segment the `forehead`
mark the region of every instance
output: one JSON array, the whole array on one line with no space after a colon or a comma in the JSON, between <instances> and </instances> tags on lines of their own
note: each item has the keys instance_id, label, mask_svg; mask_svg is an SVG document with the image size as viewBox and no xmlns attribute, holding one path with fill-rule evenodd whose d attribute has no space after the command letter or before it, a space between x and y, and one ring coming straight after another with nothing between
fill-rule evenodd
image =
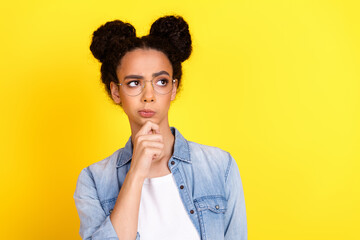
<instances>
[{"instance_id":1,"label":"forehead","mask_svg":"<svg viewBox=\"0 0 360 240\"><path fill-rule=\"evenodd\" d=\"M119 79L129 74L135 74L145 76L150 76L154 73L162 71L167 71L172 77L172 66L169 60L166 55L162 52L157 50L151 49L136 49L126 53L121 60L119 65L117 69L117 74Z\"/></svg>"}]
</instances>

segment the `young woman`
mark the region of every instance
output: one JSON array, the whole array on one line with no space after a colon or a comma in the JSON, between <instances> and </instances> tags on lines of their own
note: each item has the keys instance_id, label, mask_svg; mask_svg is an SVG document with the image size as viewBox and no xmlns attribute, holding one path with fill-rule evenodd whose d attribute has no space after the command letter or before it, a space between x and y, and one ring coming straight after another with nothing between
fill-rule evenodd
<instances>
[{"instance_id":1,"label":"young woman","mask_svg":"<svg viewBox=\"0 0 360 240\"><path fill-rule=\"evenodd\" d=\"M247 227L243 189L237 164L229 153L217 148L187 141L176 128L169 126L168 113L171 101L174 100L180 85L182 72L181 63L190 56L192 48L188 24L180 16L168 16L157 19L152 25L149 36L136 37L135 30L132 25L118 20L106 23L94 32L90 48L93 54L101 63L101 78L114 103L120 105L128 117L132 134L125 146L114 152L111 156L84 169L79 176L74 196L76 205L80 218L80 234L83 239L160 240L164 239L183 240L205 239L210 240L230 239L242 240L247 239Z\"/></svg>"}]
</instances>

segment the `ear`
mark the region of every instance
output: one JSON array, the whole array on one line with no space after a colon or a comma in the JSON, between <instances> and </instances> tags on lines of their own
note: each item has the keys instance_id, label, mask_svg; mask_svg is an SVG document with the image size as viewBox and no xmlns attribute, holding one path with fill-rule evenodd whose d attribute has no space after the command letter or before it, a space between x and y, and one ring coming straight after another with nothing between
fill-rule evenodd
<instances>
[{"instance_id":1,"label":"ear","mask_svg":"<svg viewBox=\"0 0 360 240\"><path fill-rule=\"evenodd\" d=\"M175 99L177 91L178 85L178 81L176 78L175 81L171 94L171 101L173 101Z\"/></svg>"},{"instance_id":2,"label":"ear","mask_svg":"<svg viewBox=\"0 0 360 240\"><path fill-rule=\"evenodd\" d=\"M121 102L119 90L119 85L118 85L115 83L111 81L110 84L111 96L113 100L116 104L120 104Z\"/></svg>"}]
</instances>

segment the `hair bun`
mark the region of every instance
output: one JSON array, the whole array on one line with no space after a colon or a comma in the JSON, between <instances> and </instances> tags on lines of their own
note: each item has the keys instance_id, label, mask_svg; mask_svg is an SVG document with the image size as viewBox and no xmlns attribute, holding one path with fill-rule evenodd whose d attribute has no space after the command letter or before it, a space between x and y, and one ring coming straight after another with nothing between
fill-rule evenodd
<instances>
[{"instance_id":1,"label":"hair bun","mask_svg":"<svg viewBox=\"0 0 360 240\"><path fill-rule=\"evenodd\" d=\"M134 27L129 23L125 23L119 20L115 20L106 23L98 28L93 34L92 41L91 46L90 44L90 49L95 58L102 62L106 59L107 55L113 44L117 43L128 38L136 37L136 31Z\"/></svg>"},{"instance_id":2,"label":"hair bun","mask_svg":"<svg viewBox=\"0 0 360 240\"><path fill-rule=\"evenodd\" d=\"M157 19L152 25L150 31L150 36L156 36L165 39L169 40L172 45L177 49L176 54L179 60L182 62L189 58L192 50L192 43L188 25L182 17L178 16L167 16Z\"/></svg>"}]
</instances>

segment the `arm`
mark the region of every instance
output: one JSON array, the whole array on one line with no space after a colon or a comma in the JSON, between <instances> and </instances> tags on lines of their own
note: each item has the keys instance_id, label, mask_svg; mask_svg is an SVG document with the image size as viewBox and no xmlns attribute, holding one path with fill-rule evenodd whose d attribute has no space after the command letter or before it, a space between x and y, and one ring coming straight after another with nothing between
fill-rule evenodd
<instances>
[{"instance_id":1,"label":"arm","mask_svg":"<svg viewBox=\"0 0 360 240\"><path fill-rule=\"evenodd\" d=\"M74 197L77 209L81 220L80 229L80 234L83 239L111 239L132 240L140 238L137 232L138 218L142 187L144 180L148 175L152 160L163 156L163 142L162 137L158 132L158 125L147 121L135 137L133 155L130 169L126 176L118 196L113 210L110 216L106 216L104 211L101 206L98 198L95 184L92 178L91 172L87 169L83 170L79 177ZM154 130L156 132L151 134Z\"/></svg>"},{"instance_id":2,"label":"arm","mask_svg":"<svg viewBox=\"0 0 360 240\"><path fill-rule=\"evenodd\" d=\"M225 178L226 184L226 192L228 201L227 210L225 214L225 240L247 240L247 225L245 203L244 194L242 184L238 167L235 161L229 153L229 161L227 169Z\"/></svg>"},{"instance_id":3,"label":"arm","mask_svg":"<svg viewBox=\"0 0 360 240\"><path fill-rule=\"evenodd\" d=\"M79 176L74 196L76 206L80 219L80 235L82 239L87 240L91 239L95 240L106 239L118 239L115 231L110 220L110 217L105 215L105 213L99 201L94 181L91 172L86 168L82 170Z\"/></svg>"},{"instance_id":4,"label":"arm","mask_svg":"<svg viewBox=\"0 0 360 240\"><path fill-rule=\"evenodd\" d=\"M115 204L113 211L110 216L110 219L115 229L116 233L120 239L138 239L137 234L138 218L142 186L145 179L135 174L130 170L127 175L122 186Z\"/></svg>"},{"instance_id":5,"label":"arm","mask_svg":"<svg viewBox=\"0 0 360 240\"><path fill-rule=\"evenodd\" d=\"M124 240L132 240L139 236L137 232L139 209L141 197L141 192L144 180L148 175L153 160L163 157L163 150L164 146L162 137L159 133L159 126L151 121L147 121L142 127L136 135L134 140L134 144L132 160L129 172L127 174L120 191L112 213L111 213L110 218L119 239Z\"/></svg>"},{"instance_id":6,"label":"arm","mask_svg":"<svg viewBox=\"0 0 360 240\"><path fill-rule=\"evenodd\" d=\"M98 198L95 184L87 167L80 174L74 196L75 202L80 218L80 235L82 239L102 240L107 239L111 240L119 239L117 232L114 226L127 226L120 228L120 234L125 237L120 239L137 239L137 221L143 180L137 177L129 171L126 177L117 199L114 209L110 216L106 216Z\"/></svg>"}]
</instances>

